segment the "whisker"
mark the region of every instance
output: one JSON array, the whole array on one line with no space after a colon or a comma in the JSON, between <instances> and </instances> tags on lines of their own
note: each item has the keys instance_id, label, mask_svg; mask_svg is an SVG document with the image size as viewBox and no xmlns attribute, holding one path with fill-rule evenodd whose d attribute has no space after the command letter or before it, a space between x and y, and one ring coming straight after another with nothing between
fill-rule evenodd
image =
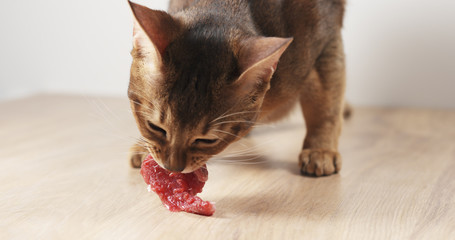
<instances>
[{"instance_id":1,"label":"whisker","mask_svg":"<svg viewBox=\"0 0 455 240\"><path fill-rule=\"evenodd\" d=\"M120 120L119 116L115 114L114 113L105 103L104 101L99 100L99 102L109 114L115 118L115 119Z\"/></svg>"},{"instance_id":2,"label":"whisker","mask_svg":"<svg viewBox=\"0 0 455 240\"><path fill-rule=\"evenodd\" d=\"M233 136L240 139L243 138L235 134L225 131L217 129L213 129L213 131L219 132L229 135Z\"/></svg>"},{"instance_id":3,"label":"whisker","mask_svg":"<svg viewBox=\"0 0 455 240\"><path fill-rule=\"evenodd\" d=\"M149 141L149 140L142 136L139 137L140 140L145 142L146 143L151 144Z\"/></svg>"},{"instance_id":4,"label":"whisker","mask_svg":"<svg viewBox=\"0 0 455 240\"><path fill-rule=\"evenodd\" d=\"M248 113L259 113L263 111L241 111L243 112L238 112L225 115L223 115L211 121L210 123L214 122L218 120L232 116L237 115ZM225 114L228 112L224 113Z\"/></svg>"},{"instance_id":5,"label":"whisker","mask_svg":"<svg viewBox=\"0 0 455 240\"><path fill-rule=\"evenodd\" d=\"M212 123L212 122L217 120L218 119L222 118L223 117L237 105L235 103L234 105L222 114L220 115L221 116L211 121L210 123ZM240 100L236 101L239 102L239 101Z\"/></svg>"},{"instance_id":6,"label":"whisker","mask_svg":"<svg viewBox=\"0 0 455 240\"><path fill-rule=\"evenodd\" d=\"M238 120L234 120L232 121L225 121L213 124L213 126L215 126L227 123L248 123L256 125L264 125L266 124L258 123L253 121L243 120L245 121Z\"/></svg>"},{"instance_id":7,"label":"whisker","mask_svg":"<svg viewBox=\"0 0 455 240\"><path fill-rule=\"evenodd\" d=\"M259 159L263 156L253 156L253 157L238 159L218 159L218 161L228 161L238 163L243 163L260 162L265 162L265 160L261 160L255 161L253 161Z\"/></svg>"},{"instance_id":8,"label":"whisker","mask_svg":"<svg viewBox=\"0 0 455 240\"><path fill-rule=\"evenodd\" d=\"M247 151L241 152L232 153L226 154L221 154L218 156L225 158L236 158L250 156L257 155L257 150L259 149L252 149Z\"/></svg>"},{"instance_id":9,"label":"whisker","mask_svg":"<svg viewBox=\"0 0 455 240\"><path fill-rule=\"evenodd\" d=\"M227 159L231 161L242 162L247 162L253 160L259 159L260 158L264 156L262 155L252 155L246 158L236 159Z\"/></svg>"},{"instance_id":10,"label":"whisker","mask_svg":"<svg viewBox=\"0 0 455 240\"><path fill-rule=\"evenodd\" d=\"M210 159L210 161L215 162L217 162L225 164L237 164L242 165L255 164L259 164L267 162L267 160L253 161L251 160L255 160L260 158L263 157L259 155L254 157L240 160L230 160L219 158L214 158Z\"/></svg>"},{"instance_id":11,"label":"whisker","mask_svg":"<svg viewBox=\"0 0 455 240\"><path fill-rule=\"evenodd\" d=\"M135 101L133 101L134 103L141 106L142 107L151 111L153 111L155 110L139 102ZM154 104L152 104L154 108L155 107L156 108L154 105Z\"/></svg>"},{"instance_id":12,"label":"whisker","mask_svg":"<svg viewBox=\"0 0 455 240\"><path fill-rule=\"evenodd\" d=\"M99 133L106 136L110 138L119 139L123 141L129 142L128 145L130 146L125 146L125 149L131 148L131 144L135 144L140 147L144 149L142 152L140 148L133 152L133 154L150 154L145 151L149 146L151 144L143 136L137 137L126 134L119 130L117 126L122 119L109 108L104 102L100 101L91 100L92 107L93 105L96 111L92 112L96 114L94 115L100 117L105 123L103 128L101 128ZM131 153L130 151L126 151L127 153Z\"/></svg>"},{"instance_id":13,"label":"whisker","mask_svg":"<svg viewBox=\"0 0 455 240\"><path fill-rule=\"evenodd\" d=\"M255 144L255 145L251 147L247 147L246 149L243 149L235 151L229 151L220 153L219 156L225 157L227 156L231 157L234 156L238 156L247 155L256 152L260 150L263 152L265 151L266 152L269 150L265 149L261 149L264 145L268 144L273 141L273 139L269 139L271 140L264 141L260 144Z\"/></svg>"},{"instance_id":14,"label":"whisker","mask_svg":"<svg viewBox=\"0 0 455 240\"><path fill-rule=\"evenodd\" d=\"M127 153L136 154L149 154L149 152L145 152L135 151L133 152L129 152Z\"/></svg>"},{"instance_id":15,"label":"whisker","mask_svg":"<svg viewBox=\"0 0 455 240\"><path fill-rule=\"evenodd\" d=\"M111 125L111 121L103 114L103 111L100 106L95 100L91 100L90 102L94 105L97 111L96 114L97 112L99 117L100 115L108 124L110 126L113 128L114 128L112 124Z\"/></svg>"},{"instance_id":16,"label":"whisker","mask_svg":"<svg viewBox=\"0 0 455 240\"><path fill-rule=\"evenodd\" d=\"M151 110L151 111L154 110L153 108L155 108L155 109L159 109L159 107L155 105L155 103L152 102L151 100L146 99L145 97L141 97L146 100L147 103L149 103L151 105L151 107L148 106L143 103L134 102L142 107L148 109L148 110ZM151 107L153 107L152 109Z\"/></svg>"},{"instance_id":17,"label":"whisker","mask_svg":"<svg viewBox=\"0 0 455 240\"><path fill-rule=\"evenodd\" d=\"M255 128L259 128L263 127L272 128L276 128L276 125L270 124L255 124L255 125L251 127Z\"/></svg>"},{"instance_id":18,"label":"whisker","mask_svg":"<svg viewBox=\"0 0 455 240\"><path fill-rule=\"evenodd\" d=\"M208 135L213 136L220 140L225 142L225 143L229 144L229 142L228 142L224 139L220 137L215 134L210 134Z\"/></svg>"},{"instance_id":19,"label":"whisker","mask_svg":"<svg viewBox=\"0 0 455 240\"><path fill-rule=\"evenodd\" d=\"M255 147L250 147L244 146L248 148L239 150L236 151L228 152L227 151L228 155L238 154L247 153L253 152L259 149L257 148L259 147L253 146ZM223 154L222 152L220 155Z\"/></svg>"},{"instance_id":20,"label":"whisker","mask_svg":"<svg viewBox=\"0 0 455 240\"><path fill-rule=\"evenodd\" d=\"M145 96L145 92L142 90L138 91L133 91L135 94L143 98L144 99L153 106L155 107L154 103L146 97ZM138 85L133 82L131 82L129 83L136 87L136 89L140 89L142 88L138 87Z\"/></svg>"},{"instance_id":21,"label":"whisker","mask_svg":"<svg viewBox=\"0 0 455 240\"><path fill-rule=\"evenodd\" d=\"M137 113L141 113L146 117L154 118L153 117L153 116L150 112L140 111L134 111ZM134 113L132 111L129 112Z\"/></svg>"},{"instance_id":22,"label":"whisker","mask_svg":"<svg viewBox=\"0 0 455 240\"><path fill-rule=\"evenodd\" d=\"M115 137L115 138L124 140L131 141L135 143L140 144L140 142L144 142L139 139L135 137L131 136L124 136L120 134L116 134L110 131L106 131L106 133L102 133L108 137Z\"/></svg>"},{"instance_id":23,"label":"whisker","mask_svg":"<svg viewBox=\"0 0 455 240\"><path fill-rule=\"evenodd\" d=\"M249 150L245 150L234 152L233 152L226 154L222 154L224 153L219 154L219 156L226 157L234 157L243 156L254 155L258 154L256 153L258 149L247 149Z\"/></svg>"}]
</instances>

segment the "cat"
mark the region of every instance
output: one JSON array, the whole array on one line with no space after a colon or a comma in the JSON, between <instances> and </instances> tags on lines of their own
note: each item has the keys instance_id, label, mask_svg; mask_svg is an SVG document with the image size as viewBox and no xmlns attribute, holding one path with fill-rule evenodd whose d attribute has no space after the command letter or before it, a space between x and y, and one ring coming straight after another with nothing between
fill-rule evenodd
<instances>
[{"instance_id":1,"label":"cat","mask_svg":"<svg viewBox=\"0 0 455 240\"><path fill-rule=\"evenodd\" d=\"M153 10L129 1L134 17L133 42L131 73L128 95L136 122L142 137L131 149L131 164L138 168L146 154L150 153L160 166L175 172L191 172L201 167L213 156L219 153L229 145L249 133L256 122L265 123L277 121L287 115L296 104L300 103L307 129L302 149L298 158L298 165L302 174L317 176L331 175L341 170L341 157L338 151L338 139L342 128L345 84L345 60L341 32L345 4L343 0L170 0L168 12Z\"/></svg>"}]
</instances>

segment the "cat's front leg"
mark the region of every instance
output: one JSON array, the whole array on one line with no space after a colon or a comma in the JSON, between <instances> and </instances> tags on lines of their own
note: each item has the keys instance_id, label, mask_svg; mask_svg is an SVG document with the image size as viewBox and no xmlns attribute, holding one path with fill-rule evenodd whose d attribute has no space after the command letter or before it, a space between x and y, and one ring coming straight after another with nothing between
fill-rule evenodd
<instances>
[{"instance_id":1,"label":"cat's front leg","mask_svg":"<svg viewBox=\"0 0 455 240\"><path fill-rule=\"evenodd\" d=\"M299 165L302 174L321 176L330 175L339 172L341 168L341 157L338 151L338 140L341 130L343 118L343 105L345 82L345 70L344 57L342 43L340 38L329 44L317 61L314 69L310 75L305 81L305 85L300 97L300 101L305 120L307 131L302 150L299 156Z\"/></svg>"},{"instance_id":2,"label":"cat's front leg","mask_svg":"<svg viewBox=\"0 0 455 240\"><path fill-rule=\"evenodd\" d=\"M143 160L147 157L148 153L149 154L147 149L144 147L144 143L140 141L139 141L130 147L129 156L131 166L134 168L140 168Z\"/></svg>"},{"instance_id":3,"label":"cat's front leg","mask_svg":"<svg viewBox=\"0 0 455 240\"><path fill-rule=\"evenodd\" d=\"M301 173L304 174L319 176L327 176L339 172L341 168L341 157L338 151L338 139L341 128L341 123L342 121L341 116L332 116L321 113L314 112L311 115L307 112L313 112L308 109L312 108L317 111L319 110L305 105L305 117L307 128L307 133L304 141L303 148L299 156L299 165Z\"/></svg>"}]
</instances>

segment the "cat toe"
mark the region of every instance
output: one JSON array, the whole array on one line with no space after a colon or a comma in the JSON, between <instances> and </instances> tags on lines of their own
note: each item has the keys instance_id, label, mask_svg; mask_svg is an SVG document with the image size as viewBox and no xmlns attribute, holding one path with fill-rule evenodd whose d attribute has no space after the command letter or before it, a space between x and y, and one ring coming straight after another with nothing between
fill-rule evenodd
<instances>
[{"instance_id":1,"label":"cat toe","mask_svg":"<svg viewBox=\"0 0 455 240\"><path fill-rule=\"evenodd\" d=\"M143 157L143 155L141 154L132 154L130 157L130 161L131 167L136 168L140 168L142 163Z\"/></svg>"},{"instance_id":2,"label":"cat toe","mask_svg":"<svg viewBox=\"0 0 455 240\"><path fill-rule=\"evenodd\" d=\"M310 175L319 177L320 176L327 176L339 172L341 168L341 157L338 152L333 151L329 150L319 149L304 149L300 154L299 158L299 162L300 170L302 175Z\"/></svg>"}]
</instances>

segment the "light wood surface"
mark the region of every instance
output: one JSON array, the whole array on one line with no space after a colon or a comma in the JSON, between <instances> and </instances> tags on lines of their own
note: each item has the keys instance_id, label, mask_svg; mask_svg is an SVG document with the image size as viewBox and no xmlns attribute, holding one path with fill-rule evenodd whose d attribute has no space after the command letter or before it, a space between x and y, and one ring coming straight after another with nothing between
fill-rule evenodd
<instances>
[{"instance_id":1,"label":"light wood surface","mask_svg":"<svg viewBox=\"0 0 455 240\"><path fill-rule=\"evenodd\" d=\"M213 160L209 165L209 180L201 196L204 200L215 201L217 210L214 216L208 217L185 213L171 213L161 203L156 195L149 192L137 169L131 169L127 160L128 148L138 134L126 99L48 95L43 95L20 100L0 103L0 239L455 239L455 112L450 111L366 108L355 109L353 118L345 124L340 143L340 150L344 161L341 173L330 177L316 178L299 176L297 158L303 140L304 126L299 116L273 126L259 126L250 137L236 144L225 153L223 160ZM241 150L249 155L236 158L231 155Z\"/></svg>"}]
</instances>

